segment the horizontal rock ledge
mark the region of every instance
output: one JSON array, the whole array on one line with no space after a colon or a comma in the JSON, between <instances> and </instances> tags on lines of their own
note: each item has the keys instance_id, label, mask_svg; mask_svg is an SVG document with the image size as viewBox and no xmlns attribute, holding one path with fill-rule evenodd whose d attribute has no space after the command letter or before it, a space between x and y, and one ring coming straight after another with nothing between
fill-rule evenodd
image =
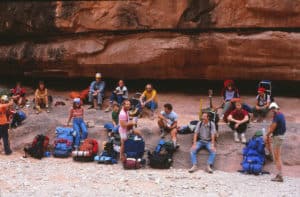
<instances>
[{"instance_id":1,"label":"horizontal rock ledge","mask_svg":"<svg viewBox=\"0 0 300 197\"><path fill-rule=\"evenodd\" d=\"M0 34L4 35L51 34L55 34L59 35L64 32L72 33L98 31L115 31L164 29L171 30L209 28L300 28L300 1L292 0L189 0L137 0L133 1L115 0L107 1L14 1L4 2L0 4Z\"/></svg>"},{"instance_id":2,"label":"horizontal rock ledge","mask_svg":"<svg viewBox=\"0 0 300 197\"><path fill-rule=\"evenodd\" d=\"M96 34L79 37L69 37L46 40L40 43L34 41L12 44L0 45L0 57L1 75L15 76L15 75L61 77L91 77L96 72L102 72L104 77L130 79L203 79L218 80L228 78L251 80L267 79L276 80L300 80L300 33L272 32L266 32L249 35L240 35L233 33L206 33L190 35L166 32L153 32L114 36L105 36Z\"/></svg>"}]
</instances>

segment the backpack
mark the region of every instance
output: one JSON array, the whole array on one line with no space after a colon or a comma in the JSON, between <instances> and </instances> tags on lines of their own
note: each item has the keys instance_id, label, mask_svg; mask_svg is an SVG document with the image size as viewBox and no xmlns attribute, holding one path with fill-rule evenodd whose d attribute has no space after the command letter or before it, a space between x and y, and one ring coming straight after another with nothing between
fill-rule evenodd
<instances>
[{"instance_id":1,"label":"backpack","mask_svg":"<svg viewBox=\"0 0 300 197\"><path fill-rule=\"evenodd\" d=\"M22 121L24 121L26 119L26 115L25 112L24 112L20 110L13 114L13 116L11 124L12 127L16 127L20 125L21 125Z\"/></svg>"},{"instance_id":2,"label":"backpack","mask_svg":"<svg viewBox=\"0 0 300 197\"><path fill-rule=\"evenodd\" d=\"M178 134L189 134L194 133L194 132L199 121L195 120L191 121L190 121L188 125L180 127L178 130Z\"/></svg>"},{"instance_id":3,"label":"backpack","mask_svg":"<svg viewBox=\"0 0 300 197\"><path fill-rule=\"evenodd\" d=\"M247 142L246 146L243 150L243 160L241 164L242 165L242 169L241 171L245 173L258 175L262 173L264 162L265 164L265 145L263 137L259 136L254 136Z\"/></svg>"},{"instance_id":4,"label":"backpack","mask_svg":"<svg viewBox=\"0 0 300 197\"><path fill-rule=\"evenodd\" d=\"M72 154L74 160L77 161L93 161L95 156L97 155L98 151L98 143L96 139L85 139L83 143L80 146L78 151L73 151Z\"/></svg>"},{"instance_id":5,"label":"backpack","mask_svg":"<svg viewBox=\"0 0 300 197\"><path fill-rule=\"evenodd\" d=\"M45 152L48 148L49 143L49 139L48 137L41 134L36 136L35 137L31 145L32 146L26 147L24 149L25 155L25 157L27 153L31 156L35 158L40 159L43 157Z\"/></svg>"},{"instance_id":6,"label":"backpack","mask_svg":"<svg viewBox=\"0 0 300 197\"><path fill-rule=\"evenodd\" d=\"M72 128L58 127L56 129L56 138L54 142L54 148L53 153L54 157L59 157L61 158L68 157L71 153L73 145L74 138L73 133L74 135L74 131Z\"/></svg>"},{"instance_id":7,"label":"backpack","mask_svg":"<svg viewBox=\"0 0 300 197\"><path fill-rule=\"evenodd\" d=\"M172 141L166 141L162 139L161 139L155 149L152 153L148 152L148 156L149 162L150 167L160 169L166 169L170 168L173 162L173 154L175 151L174 145Z\"/></svg>"},{"instance_id":8,"label":"backpack","mask_svg":"<svg viewBox=\"0 0 300 197\"><path fill-rule=\"evenodd\" d=\"M131 134L133 135L129 135L128 139L124 142L124 152L126 156L126 158L123 164L124 169L138 169L142 167L145 161L143 158L145 148L145 144L144 139L139 136L135 135Z\"/></svg>"},{"instance_id":9,"label":"backpack","mask_svg":"<svg viewBox=\"0 0 300 197\"><path fill-rule=\"evenodd\" d=\"M114 139L110 138L108 142L105 143L103 152L99 155L95 156L94 160L98 162L100 164L113 164L117 163L117 153L114 149L115 144L114 143Z\"/></svg>"}]
</instances>

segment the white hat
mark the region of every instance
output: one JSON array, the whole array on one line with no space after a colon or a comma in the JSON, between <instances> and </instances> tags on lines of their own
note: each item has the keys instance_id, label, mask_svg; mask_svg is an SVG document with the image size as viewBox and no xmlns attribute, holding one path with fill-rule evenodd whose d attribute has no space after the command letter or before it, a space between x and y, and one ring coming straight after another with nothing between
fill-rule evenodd
<instances>
[{"instance_id":1,"label":"white hat","mask_svg":"<svg viewBox=\"0 0 300 197\"><path fill-rule=\"evenodd\" d=\"M80 98L74 98L73 101L75 103L80 103Z\"/></svg>"},{"instance_id":2,"label":"white hat","mask_svg":"<svg viewBox=\"0 0 300 197\"><path fill-rule=\"evenodd\" d=\"M273 102L269 105L269 109L276 108L274 109L279 109L279 106L274 102Z\"/></svg>"},{"instance_id":3,"label":"white hat","mask_svg":"<svg viewBox=\"0 0 300 197\"><path fill-rule=\"evenodd\" d=\"M101 78L102 77L101 73L96 73L95 78Z\"/></svg>"},{"instance_id":4,"label":"white hat","mask_svg":"<svg viewBox=\"0 0 300 197\"><path fill-rule=\"evenodd\" d=\"M1 100L5 102L9 101L9 99L7 95L2 95L1 98Z\"/></svg>"}]
</instances>

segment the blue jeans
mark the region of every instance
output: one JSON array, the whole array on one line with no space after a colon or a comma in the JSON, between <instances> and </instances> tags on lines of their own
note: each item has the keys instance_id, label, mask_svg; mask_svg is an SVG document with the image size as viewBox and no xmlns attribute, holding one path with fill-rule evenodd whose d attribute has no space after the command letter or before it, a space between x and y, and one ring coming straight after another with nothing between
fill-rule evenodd
<instances>
[{"instance_id":1,"label":"blue jeans","mask_svg":"<svg viewBox=\"0 0 300 197\"><path fill-rule=\"evenodd\" d=\"M155 101L151 101L144 106L148 108L153 112L154 112L154 111L158 106L158 105ZM142 110L141 104L139 101L139 105L138 103L137 107L140 113Z\"/></svg>"},{"instance_id":2,"label":"blue jeans","mask_svg":"<svg viewBox=\"0 0 300 197\"><path fill-rule=\"evenodd\" d=\"M98 105L102 104L104 96L104 92L101 92L99 93L95 96L94 97L92 92L89 92L89 102L93 102L93 99L97 99L97 103Z\"/></svg>"},{"instance_id":3,"label":"blue jeans","mask_svg":"<svg viewBox=\"0 0 300 197\"><path fill-rule=\"evenodd\" d=\"M88 135L87 127L85 123L82 118L73 118L73 128L76 133L75 140L75 147L79 147L80 145L80 141L86 139ZM81 134L80 132L81 130Z\"/></svg>"},{"instance_id":4,"label":"blue jeans","mask_svg":"<svg viewBox=\"0 0 300 197\"><path fill-rule=\"evenodd\" d=\"M123 95L118 95L113 92L110 98L110 102L112 103L113 101L117 101L120 106L122 105L123 99L124 101Z\"/></svg>"},{"instance_id":5,"label":"blue jeans","mask_svg":"<svg viewBox=\"0 0 300 197\"><path fill-rule=\"evenodd\" d=\"M202 140L198 141L197 141L195 150L192 150L190 154L191 154L191 160L193 165L196 165L197 163L197 154L199 150L203 147L204 147L208 150L209 154L209 157L207 162L209 165L213 165L214 163L215 158L216 154L215 152L211 150L211 142L201 141Z\"/></svg>"},{"instance_id":6,"label":"blue jeans","mask_svg":"<svg viewBox=\"0 0 300 197\"><path fill-rule=\"evenodd\" d=\"M104 123L104 128L106 128L108 130L113 132L114 133L118 133L119 127L119 125L115 126L114 127L113 123L106 123L105 125Z\"/></svg>"}]
</instances>

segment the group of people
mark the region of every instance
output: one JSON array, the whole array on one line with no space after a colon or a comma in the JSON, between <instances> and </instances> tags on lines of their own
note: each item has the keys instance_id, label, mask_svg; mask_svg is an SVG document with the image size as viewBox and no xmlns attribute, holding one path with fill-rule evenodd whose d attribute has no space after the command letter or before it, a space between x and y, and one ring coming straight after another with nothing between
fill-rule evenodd
<instances>
[{"instance_id":1,"label":"group of people","mask_svg":"<svg viewBox=\"0 0 300 197\"><path fill-rule=\"evenodd\" d=\"M278 173L276 177L271 180L278 181L283 181L282 174L281 152L280 151L286 129L284 115L279 110L279 106L275 103L271 103L270 95L267 96L265 88L259 88L256 100L256 105L252 108L246 104L241 102L239 92L232 80L226 80L224 83L224 88L222 92L223 100L221 117L229 126L234 132L234 141L239 142L246 143L245 133L247 129L247 125L252 117L255 123L257 119L262 120L270 110L273 114L273 121L266 135L266 147L269 153L273 153ZM131 132L137 135L142 135L141 131L137 129L137 118L130 117L129 111L131 107L131 103L128 97L128 90L123 80L119 80L117 86L112 92L110 98L109 105L105 110L106 113L112 110L112 122L104 125L105 128L114 133L119 133L121 139L120 154L120 160L125 161L124 148L124 143L127 139L128 134ZM201 148L205 148L209 151L209 156L206 169L208 173L213 173L213 166L216 155L216 134L217 132L215 122L211 121L207 112L204 112L197 126L193 137L193 141L190 154L192 165L188 172L193 172L197 170L197 153ZM9 121L6 111L14 104L22 108L26 102L25 91L18 82L16 86L12 91L12 95L11 100L5 95L1 97L0 112L0 133L4 143L5 154L9 155L12 152L9 146L8 137L8 125ZM169 132L175 148L179 148L179 144L177 139L178 125L178 115L174 112L172 104L164 103L162 111L158 114L157 123L163 139ZM82 140L86 139L88 135L87 125L84 121L84 110L82 106L83 102L80 98L74 98L72 108L70 111L67 125L73 120L73 128L76 133L74 148L78 149ZM102 79L101 73L96 73L95 80L89 86L88 100L91 104L90 108L101 109L103 104L105 87L105 83ZM155 120L155 111L158 107L158 103L157 92L151 84L147 84L144 91L139 98L138 110L141 111L147 107L151 113L149 119ZM45 108L47 112L50 112L48 91L43 82L39 82L39 86L35 92L35 96L34 101L37 114L41 112L41 108Z\"/></svg>"}]
</instances>

